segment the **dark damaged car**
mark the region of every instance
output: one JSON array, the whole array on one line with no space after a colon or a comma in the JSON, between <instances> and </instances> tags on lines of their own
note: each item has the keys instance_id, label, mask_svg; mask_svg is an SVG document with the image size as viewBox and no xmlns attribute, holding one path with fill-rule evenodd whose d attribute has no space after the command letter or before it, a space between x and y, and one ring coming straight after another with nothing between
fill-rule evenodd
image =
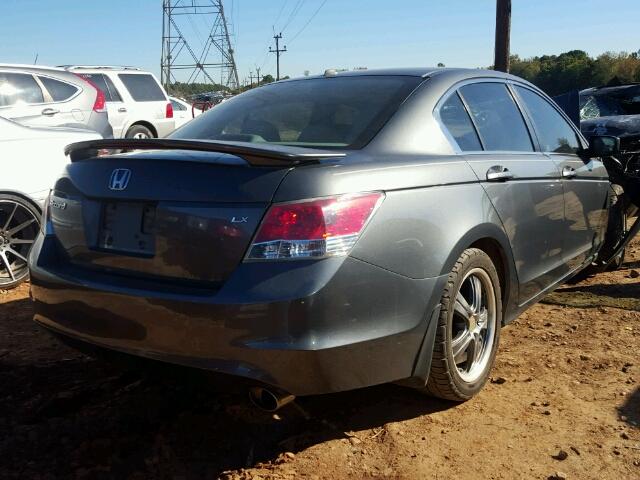
<instances>
[{"instance_id":1,"label":"dark damaged car","mask_svg":"<svg viewBox=\"0 0 640 480\"><path fill-rule=\"evenodd\" d=\"M587 139L594 136L609 135L619 138L619 153L614 157L605 158L605 162L613 185L613 191L608 240L603 248L603 253L618 249L626 237L631 237L627 231L627 218L635 214L640 200L640 84L623 84L589 88L579 92L580 129ZM624 250L616 256L615 263L621 264L624 254Z\"/></svg>"},{"instance_id":2,"label":"dark damaged car","mask_svg":"<svg viewBox=\"0 0 640 480\"><path fill-rule=\"evenodd\" d=\"M580 110L581 130L587 138L596 135L613 135L620 138L620 158L627 162L631 161L630 167L636 170L640 169L640 84L631 84L615 86L590 88L580 92Z\"/></svg>"},{"instance_id":3,"label":"dark damaged car","mask_svg":"<svg viewBox=\"0 0 640 480\"><path fill-rule=\"evenodd\" d=\"M561 110L540 90L517 77L493 71L454 69L402 69L340 73L280 82L245 92L191 121L166 139L86 142L67 148L72 160L52 191L42 230L29 256L36 322L77 346L88 346L234 375L255 382L254 397L265 407L276 408L292 396L326 393L397 381L449 400L463 401L476 394L487 380L498 348L500 330L540 298L598 258L605 236L611 194L607 171L600 157L616 154L616 138L603 136L587 141Z\"/></svg>"}]
</instances>

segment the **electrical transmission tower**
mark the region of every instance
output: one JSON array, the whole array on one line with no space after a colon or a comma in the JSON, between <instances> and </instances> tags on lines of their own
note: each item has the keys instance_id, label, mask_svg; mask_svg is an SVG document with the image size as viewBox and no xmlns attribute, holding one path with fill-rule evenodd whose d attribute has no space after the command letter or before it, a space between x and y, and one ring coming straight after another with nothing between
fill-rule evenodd
<instances>
[{"instance_id":1,"label":"electrical transmission tower","mask_svg":"<svg viewBox=\"0 0 640 480\"><path fill-rule=\"evenodd\" d=\"M231 44L228 24L226 19L222 0L163 0L162 54L161 65L161 82L167 91L170 84L179 81L186 83L194 83L199 80L204 83L217 83L235 89L239 87L239 83L233 48ZM198 22L207 35L202 36L202 32L198 27ZM194 48L198 39L201 48Z\"/></svg>"}]
</instances>

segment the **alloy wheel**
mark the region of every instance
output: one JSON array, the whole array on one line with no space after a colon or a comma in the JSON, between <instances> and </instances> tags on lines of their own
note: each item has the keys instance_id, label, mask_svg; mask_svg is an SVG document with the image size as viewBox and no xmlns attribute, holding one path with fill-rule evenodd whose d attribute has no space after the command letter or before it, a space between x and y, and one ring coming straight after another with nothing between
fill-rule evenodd
<instances>
[{"instance_id":1,"label":"alloy wheel","mask_svg":"<svg viewBox=\"0 0 640 480\"><path fill-rule=\"evenodd\" d=\"M481 268L474 268L466 274L455 297L451 341L453 358L459 377L466 382L474 382L481 377L491 357L494 339L496 332L496 306L495 295L491 279L485 270Z\"/></svg>"},{"instance_id":2,"label":"alloy wheel","mask_svg":"<svg viewBox=\"0 0 640 480\"><path fill-rule=\"evenodd\" d=\"M36 214L30 209L21 203L13 200L0 200L0 287L14 285L28 278L28 271L27 258L39 230L39 221Z\"/></svg>"}]
</instances>

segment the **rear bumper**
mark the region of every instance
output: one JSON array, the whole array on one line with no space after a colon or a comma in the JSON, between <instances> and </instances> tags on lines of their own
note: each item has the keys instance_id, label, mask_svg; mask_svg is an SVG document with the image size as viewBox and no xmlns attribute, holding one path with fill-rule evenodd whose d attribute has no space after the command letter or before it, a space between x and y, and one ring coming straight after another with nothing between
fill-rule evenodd
<instances>
[{"instance_id":1,"label":"rear bumper","mask_svg":"<svg viewBox=\"0 0 640 480\"><path fill-rule=\"evenodd\" d=\"M99 133L103 138L108 139L113 138L114 136L112 127L108 120L108 114L105 112L92 112L88 122L87 123L87 127Z\"/></svg>"},{"instance_id":2,"label":"rear bumper","mask_svg":"<svg viewBox=\"0 0 640 480\"><path fill-rule=\"evenodd\" d=\"M126 277L117 277L70 266L58 257L55 238L40 236L31 252L30 264L36 322L58 334L99 347L157 360L234 375L270 385L296 395L318 394L358 388L413 377L425 378L433 342L424 341L446 279L442 277L418 280L410 279L352 258L314 261L241 264L219 291L190 291L177 287L144 284Z\"/></svg>"}]
</instances>

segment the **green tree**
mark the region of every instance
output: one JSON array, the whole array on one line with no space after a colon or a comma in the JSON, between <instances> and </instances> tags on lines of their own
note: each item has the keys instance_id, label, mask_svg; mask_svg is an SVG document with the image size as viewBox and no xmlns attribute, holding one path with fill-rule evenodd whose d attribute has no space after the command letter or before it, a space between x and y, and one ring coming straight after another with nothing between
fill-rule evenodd
<instances>
[{"instance_id":1,"label":"green tree","mask_svg":"<svg viewBox=\"0 0 640 480\"><path fill-rule=\"evenodd\" d=\"M637 54L607 52L595 58L591 57L585 52L581 50L573 50L556 55L545 55L522 59L517 55L511 56L511 73L526 79L533 83L549 94L554 95L577 89L581 89L593 86L605 85L611 82L627 82L640 81L640 59Z\"/></svg>"}]
</instances>

